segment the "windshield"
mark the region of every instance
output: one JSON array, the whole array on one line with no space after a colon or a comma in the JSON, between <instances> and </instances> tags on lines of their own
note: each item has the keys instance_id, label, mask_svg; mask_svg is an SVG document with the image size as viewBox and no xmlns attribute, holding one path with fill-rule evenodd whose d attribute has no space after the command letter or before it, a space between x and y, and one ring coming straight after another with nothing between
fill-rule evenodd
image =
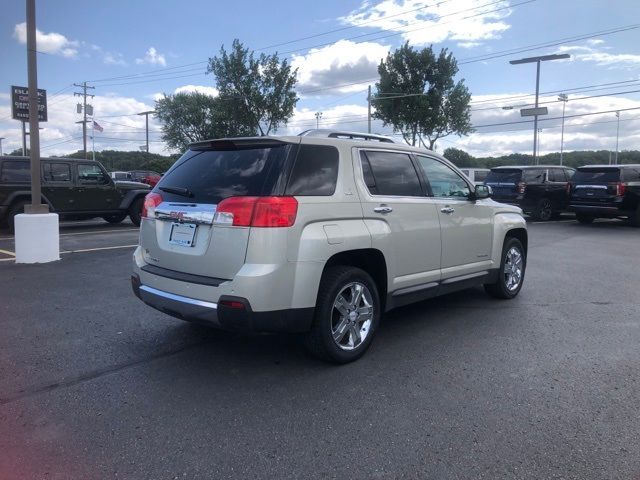
<instances>
[{"instance_id":1,"label":"windshield","mask_svg":"<svg viewBox=\"0 0 640 480\"><path fill-rule=\"evenodd\" d=\"M266 148L248 148L233 150L188 150L174 165L157 186L164 200L180 202L189 201L197 203L216 204L227 197L236 196L260 196L277 194L278 185L290 145L279 145ZM189 191L188 197L169 191L171 188Z\"/></svg>"},{"instance_id":2,"label":"windshield","mask_svg":"<svg viewBox=\"0 0 640 480\"><path fill-rule=\"evenodd\" d=\"M605 184L618 182L620 177L620 170L616 168L590 168L577 170L571 181L578 184Z\"/></svg>"},{"instance_id":3,"label":"windshield","mask_svg":"<svg viewBox=\"0 0 640 480\"><path fill-rule=\"evenodd\" d=\"M496 169L489 172L485 181L487 183L511 183L515 184L520 182L522 177L522 170L518 169Z\"/></svg>"}]
</instances>

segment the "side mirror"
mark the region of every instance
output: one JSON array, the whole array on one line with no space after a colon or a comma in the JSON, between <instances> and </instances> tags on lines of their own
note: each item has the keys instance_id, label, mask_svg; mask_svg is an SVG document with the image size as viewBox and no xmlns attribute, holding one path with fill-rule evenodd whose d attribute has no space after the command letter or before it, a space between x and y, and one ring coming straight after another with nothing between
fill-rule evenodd
<instances>
[{"instance_id":1,"label":"side mirror","mask_svg":"<svg viewBox=\"0 0 640 480\"><path fill-rule=\"evenodd\" d=\"M472 198L473 200L477 200L489 198L492 196L493 192L491 187L486 185L476 185L475 188L474 192L472 194Z\"/></svg>"}]
</instances>

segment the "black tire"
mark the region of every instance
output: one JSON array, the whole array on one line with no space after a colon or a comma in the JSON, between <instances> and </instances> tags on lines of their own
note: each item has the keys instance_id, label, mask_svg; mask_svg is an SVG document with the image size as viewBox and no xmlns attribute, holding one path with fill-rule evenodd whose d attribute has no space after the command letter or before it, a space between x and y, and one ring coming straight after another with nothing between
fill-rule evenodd
<instances>
[{"instance_id":1,"label":"black tire","mask_svg":"<svg viewBox=\"0 0 640 480\"><path fill-rule=\"evenodd\" d=\"M576 219L579 223L584 224L590 224L594 221L594 217L591 215L583 213L576 213Z\"/></svg>"},{"instance_id":2,"label":"black tire","mask_svg":"<svg viewBox=\"0 0 640 480\"><path fill-rule=\"evenodd\" d=\"M507 237L504 242L498 278L495 283L484 285L486 292L494 298L503 299L511 299L517 296L523 286L526 269L526 253L522 244L517 238ZM522 259L520 279L516 288L510 288L507 284L507 276L505 273L505 266L507 262L507 257L514 248L518 250Z\"/></svg>"},{"instance_id":3,"label":"black tire","mask_svg":"<svg viewBox=\"0 0 640 480\"><path fill-rule=\"evenodd\" d=\"M134 200L129 209L128 213L130 218L132 222L135 226L140 226L141 220L142 209L144 201L144 197L139 197Z\"/></svg>"},{"instance_id":4,"label":"black tire","mask_svg":"<svg viewBox=\"0 0 640 480\"><path fill-rule=\"evenodd\" d=\"M640 228L640 205L638 205L634 214L629 217L629 224L634 227Z\"/></svg>"},{"instance_id":5,"label":"black tire","mask_svg":"<svg viewBox=\"0 0 640 480\"><path fill-rule=\"evenodd\" d=\"M327 269L323 275L320 285L312 328L305 338L305 345L309 352L320 358L334 363L343 364L354 361L361 357L369 347L377 330L381 316L381 304L377 287L370 275L361 269L348 266L338 266ZM334 305L340 294L350 296L342 291L352 284L364 286L366 290L360 289L360 296L366 304L368 296L373 309L368 326L364 324L360 325L351 316L342 317ZM342 331L343 338L334 341L334 328L339 328L342 320L347 322ZM356 343L353 339L354 334L360 338L364 331L367 336L356 346L347 343ZM344 341L348 345L339 346L340 341ZM351 305L351 297L347 303Z\"/></svg>"},{"instance_id":6,"label":"black tire","mask_svg":"<svg viewBox=\"0 0 640 480\"><path fill-rule=\"evenodd\" d=\"M9 212L7 218L8 229L10 233L14 233L15 231L14 219L16 215L24 213L25 204L26 205L30 203L27 201L18 201L10 207Z\"/></svg>"},{"instance_id":7,"label":"black tire","mask_svg":"<svg viewBox=\"0 0 640 480\"><path fill-rule=\"evenodd\" d=\"M554 211L553 204L550 199L546 198L541 198L537 204L533 212L533 218L538 221L549 221L553 217Z\"/></svg>"},{"instance_id":8,"label":"black tire","mask_svg":"<svg viewBox=\"0 0 640 480\"><path fill-rule=\"evenodd\" d=\"M123 214L118 214L107 216L102 217L103 219L109 223L113 224L117 224L122 222L127 216L126 212Z\"/></svg>"}]
</instances>

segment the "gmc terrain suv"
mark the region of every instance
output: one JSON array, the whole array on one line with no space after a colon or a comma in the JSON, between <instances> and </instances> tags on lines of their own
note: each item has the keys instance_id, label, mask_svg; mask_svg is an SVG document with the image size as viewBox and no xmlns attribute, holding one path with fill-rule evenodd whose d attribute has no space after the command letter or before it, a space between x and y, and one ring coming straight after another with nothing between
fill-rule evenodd
<instances>
[{"instance_id":1,"label":"gmc terrain suv","mask_svg":"<svg viewBox=\"0 0 640 480\"><path fill-rule=\"evenodd\" d=\"M570 209L576 213L577 220L581 223L591 223L594 219L599 217L610 218L625 217L633 226L640 227L640 165L599 165L581 167L577 169L570 186L571 194Z\"/></svg>"},{"instance_id":2,"label":"gmc terrain suv","mask_svg":"<svg viewBox=\"0 0 640 480\"><path fill-rule=\"evenodd\" d=\"M493 197L496 201L517 205L526 213L531 215L535 220L547 221L566 210L569 203L569 195L566 187L574 172L573 168L558 166L506 166L492 168L484 183L492 187Z\"/></svg>"},{"instance_id":3,"label":"gmc terrain suv","mask_svg":"<svg viewBox=\"0 0 640 480\"><path fill-rule=\"evenodd\" d=\"M135 225L140 225L140 216L145 195L150 191L149 185L130 181L115 181L98 161L63 158L43 158L41 166L42 202L48 204L51 211L59 214L62 219L74 220L101 217L111 223L119 223L128 216ZM5 223L13 230L14 216L24 212L24 205L31 202L30 169L30 160L26 157L7 157L0 157L0 224Z\"/></svg>"},{"instance_id":4,"label":"gmc terrain suv","mask_svg":"<svg viewBox=\"0 0 640 480\"><path fill-rule=\"evenodd\" d=\"M170 169L144 201L139 245L133 256L132 288L139 298L152 307L178 318L231 330L306 333L306 345L315 355L341 364L359 358L371 344L383 313L393 308L457 290L483 284L490 295L507 300L518 295L525 275L528 242L526 223L519 208L491 201L487 186L474 186L461 172L440 155L371 135L338 132L310 131L298 137L232 138L195 143Z\"/></svg>"}]
</instances>

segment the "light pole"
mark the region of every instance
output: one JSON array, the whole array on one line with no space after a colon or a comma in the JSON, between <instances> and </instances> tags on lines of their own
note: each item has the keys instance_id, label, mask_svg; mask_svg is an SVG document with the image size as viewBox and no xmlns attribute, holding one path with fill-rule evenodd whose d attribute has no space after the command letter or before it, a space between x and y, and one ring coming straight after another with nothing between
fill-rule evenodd
<instances>
[{"instance_id":1,"label":"light pole","mask_svg":"<svg viewBox=\"0 0 640 480\"><path fill-rule=\"evenodd\" d=\"M563 93L558 96L558 100L563 102L562 124L561 135L561 142L560 161L560 165L563 165L563 149L564 129L565 113L566 103L568 100L568 95L567 95Z\"/></svg>"},{"instance_id":2,"label":"light pole","mask_svg":"<svg viewBox=\"0 0 640 480\"><path fill-rule=\"evenodd\" d=\"M155 114L156 112L152 110L151 111L147 111L139 113L137 114L139 115L143 115L145 116L146 128L146 152L149 153L149 115L151 114Z\"/></svg>"},{"instance_id":3,"label":"light pole","mask_svg":"<svg viewBox=\"0 0 640 480\"><path fill-rule=\"evenodd\" d=\"M2 140L6 139L4 138L6 137L0 137L0 156L4 155L3 154L2 149Z\"/></svg>"},{"instance_id":4,"label":"light pole","mask_svg":"<svg viewBox=\"0 0 640 480\"><path fill-rule=\"evenodd\" d=\"M541 62L555 60L571 58L569 54L555 54L551 55L541 56L535 57L531 57L510 61L509 64L515 65L529 63L536 63L537 66L536 71L536 82L535 105L536 110L539 106L539 93L540 71L540 66ZM537 164L537 141L538 119L537 113L534 117L534 128L533 151L533 156L534 164Z\"/></svg>"},{"instance_id":5,"label":"light pole","mask_svg":"<svg viewBox=\"0 0 640 480\"><path fill-rule=\"evenodd\" d=\"M619 132L620 116L620 112L616 111L617 122L616 143L616 150L614 160L614 164L617 165L618 163L618 158L619 138Z\"/></svg>"},{"instance_id":6,"label":"light pole","mask_svg":"<svg viewBox=\"0 0 640 480\"><path fill-rule=\"evenodd\" d=\"M316 123L316 127L318 130L319 126L319 121L323 114L323 112L319 111L315 113Z\"/></svg>"},{"instance_id":7,"label":"light pole","mask_svg":"<svg viewBox=\"0 0 640 480\"><path fill-rule=\"evenodd\" d=\"M537 147L538 155L539 157L541 138L542 128L538 128L537 133ZM540 162L536 162L537 165Z\"/></svg>"}]
</instances>

